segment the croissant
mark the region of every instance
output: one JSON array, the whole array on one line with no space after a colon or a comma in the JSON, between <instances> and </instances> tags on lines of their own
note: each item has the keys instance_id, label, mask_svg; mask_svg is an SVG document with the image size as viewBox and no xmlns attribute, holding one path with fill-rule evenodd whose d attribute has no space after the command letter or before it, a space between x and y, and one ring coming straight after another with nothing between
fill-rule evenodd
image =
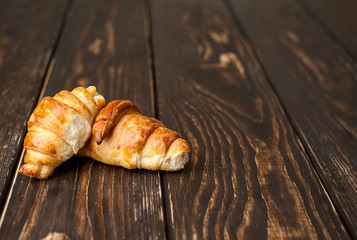
<instances>
[{"instance_id":1,"label":"croissant","mask_svg":"<svg viewBox=\"0 0 357 240\"><path fill-rule=\"evenodd\" d=\"M109 103L106 107L101 110L96 119L92 129L92 135L86 144L84 148L80 150L79 155L87 156L104 163L117 166L121 166L128 169L133 169L138 168L152 170L161 170L174 171L182 169L189 159L190 146L187 141L181 138L178 133L165 127L165 125L160 121L151 117L143 116L137 106L128 100L116 100Z\"/></svg>"},{"instance_id":2,"label":"croissant","mask_svg":"<svg viewBox=\"0 0 357 240\"><path fill-rule=\"evenodd\" d=\"M84 146L91 134L91 127L98 110L102 108L105 104L105 99L96 90L94 86L87 87L89 88L77 87L71 92L64 90L58 93L53 97L47 97L43 98L30 117L28 124L28 132L24 141L24 146L26 150L24 163L18 171L23 174L41 179L47 179L53 172L55 168L75 154Z\"/></svg>"}]
</instances>

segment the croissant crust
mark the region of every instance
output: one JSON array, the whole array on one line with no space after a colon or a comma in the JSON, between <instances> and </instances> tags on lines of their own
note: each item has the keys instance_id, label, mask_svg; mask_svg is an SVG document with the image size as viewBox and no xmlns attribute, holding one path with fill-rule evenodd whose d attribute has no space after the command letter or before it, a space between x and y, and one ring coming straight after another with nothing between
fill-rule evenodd
<instances>
[{"instance_id":1,"label":"croissant crust","mask_svg":"<svg viewBox=\"0 0 357 240\"><path fill-rule=\"evenodd\" d=\"M45 179L49 177L57 166L78 152L79 149L83 147L85 143L91 135L91 126L99 109L105 105L105 99L99 94L98 94L95 87L92 86L87 88L80 87L76 88L71 92L64 90L58 93L53 97L47 97L43 98L30 117L28 124L28 132L24 141L24 145L26 152L24 160L24 164L19 170L20 173L41 179Z\"/></svg>"},{"instance_id":2,"label":"croissant crust","mask_svg":"<svg viewBox=\"0 0 357 240\"><path fill-rule=\"evenodd\" d=\"M165 127L162 122L154 118L143 116L137 106L128 100L117 100L109 103L106 107L101 110L94 123L91 137L79 154L91 157L99 161L112 165L121 166L129 169L142 168L152 170L159 170L175 171L183 168L189 159L190 146L187 141L181 138L178 133Z\"/></svg>"}]
</instances>

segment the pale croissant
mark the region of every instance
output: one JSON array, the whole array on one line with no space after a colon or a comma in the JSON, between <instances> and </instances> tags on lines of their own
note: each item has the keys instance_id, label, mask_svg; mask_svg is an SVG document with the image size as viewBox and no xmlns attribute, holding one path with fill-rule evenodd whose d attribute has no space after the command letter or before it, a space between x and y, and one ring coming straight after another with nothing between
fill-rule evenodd
<instances>
[{"instance_id":1,"label":"pale croissant","mask_svg":"<svg viewBox=\"0 0 357 240\"><path fill-rule=\"evenodd\" d=\"M127 100L117 100L111 102L104 108L100 112L96 119L92 129L92 135L86 144L84 148L80 150L79 155L89 156L94 159L107 164L123 167L129 169L142 168L140 169L159 170L174 171L182 169L189 159L190 146L187 141L181 138L178 133L165 127L162 122L151 117L143 116L138 108L131 102Z\"/></svg>"},{"instance_id":2,"label":"pale croissant","mask_svg":"<svg viewBox=\"0 0 357 240\"><path fill-rule=\"evenodd\" d=\"M78 150L84 146L91 134L91 127L97 113L105 104L105 99L96 90L94 86L87 87L89 88L77 87L71 92L64 90L58 93L53 97L47 97L43 98L30 117L28 124L28 132L24 141L24 145L26 152L24 163L19 170L20 173L41 179L46 179L51 175L56 167L78 152Z\"/></svg>"}]
</instances>

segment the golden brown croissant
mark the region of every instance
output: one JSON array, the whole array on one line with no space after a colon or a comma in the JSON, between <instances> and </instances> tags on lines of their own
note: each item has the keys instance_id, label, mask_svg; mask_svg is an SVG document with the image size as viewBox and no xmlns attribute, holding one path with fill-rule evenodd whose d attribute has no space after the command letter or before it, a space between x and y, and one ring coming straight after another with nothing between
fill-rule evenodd
<instances>
[{"instance_id":1,"label":"golden brown croissant","mask_svg":"<svg viewBox=\"0 0 357 240\"><path fill-rule=\"evenodd\" d=\"M98 110L102 108L105 104L105 99L96 90L94 86L87 87L89 88L77 87L71 92L64 90L58 93L53 97L47 97L43 98L30 117L28 124L28 132L24 141L24 146L27 151L24 160L25 164L19 170L20 173L41 179L46 179L51 175L56 167L78 152L78 150L84 146L91 134L91 127Z\"/></svg>"},{"instance_id":2,"label":"golden brown croissant","mask_svg":"<svg viewBox=\"0 0 357 240\"><path fill-rule=\"evenodd\" d=\"M158 120L142 115L139 109L131 102L127 100L117 100L111 102L104 108L100 112L96 119L92 129L92 135L86 144L84 148L80 150L79 155L92 157L94 159L104 163L117 166L121 166L128 169L142 168L152 170L161 170L174 171L182 169L189 159L190 146L187 141L179 137L178 133L165 127L163 123Z\"/></svg>"}]
</instances>

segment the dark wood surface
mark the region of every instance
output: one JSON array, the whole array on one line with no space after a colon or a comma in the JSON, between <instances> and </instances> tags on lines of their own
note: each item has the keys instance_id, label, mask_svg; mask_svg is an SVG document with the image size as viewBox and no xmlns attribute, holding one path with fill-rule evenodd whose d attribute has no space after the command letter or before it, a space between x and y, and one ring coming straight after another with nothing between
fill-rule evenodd
<instances>
[{"instance_id":1,"label":"dark wood surface","mask_svg":"<svg viewBox=\"0 0 357 240\"><path fill-rule=\"evenodd\" d=\"M0 120L0 194L0 239L41 239L47 236L56 239L330 239L357 238L357 173L357 93L356 40L357 17L352 10L356 4L349 0L314 1L218 0L129 0L13 1L0 0L0 110L4 113ZM142 170L128 170L99 163L89 158L72 158L58 168L50 179L43 181L17 174L17 170L23 159L23 139L26 132L26 122L37 102L44 96L52 96L59 90L94 84L108 102L115 99L128 99L136 103L146 115L157 117L169 127L180 132L191 144L192 152L189 164L180 172L154 172Z\"/></svg>"},{"instance_id":2,"label":"dark wood surface","mask_svg":"<svg viewBox=\"0 0 357 240\"><path fill-rule=\"evenodd\" d=\"M184 1L173 1L177 4L165 4L165 0L152 2L154 53L157 65L157 94L160 119L185 133L192 144L194 150L191 164L183 173L174 174L164 173L164 184L167 202L169 234L178 240L186 235L207 238L212 234L217 238L243 238L254 239L257 235L266 238L287 238L291 237L304 239L325 238L331 237L335 239L347 237L336 214L331 208L315 173L276 97L268 83L248 42L237 29L222 1L210 0L197 1L197 7L187 6ZM175 118L170 117L178 112L182 113ZM175 45L169 44L179 39ZM190 219L194 219L194 226Z\"/></svg>"},{"instance_id":3,"label":"dark wood surface","mask_svg":"<svg viewBox=\"0 0 357 240\"><path fill-rule=\"evenodd\" d=\"M4 203L9 185L13 176L13 169L17 164L23 141L27 120L35 106L40 93L46 69L49 63L51 54L56 44L56 39L60 32L61 24L65 16L65 12L67 1L54 1L50 3L47 1L37 1L16 0L12 1L0 1L0 90L1 94L0 99L0 110L1 114L0 123L0 206Z\"/></svg>"},{"instance_id":4,"label":"dark wood surface","mask_svg":"<svg viewBox=\"0 0 357 240\"><path fill-rule=\"evenodd\" d=\"M338 42L341 47L356 61L357 51L357 34L355 29L357 24L356 14L357 10L357 2L352 0L346 1L324 0L317 0L313 1L303 0L299 0L299 1L304 9L308 14L312 18L325 30L327 34L329 34L331 38Z\"/></svg>"},{"instance_id":5,"label":"dark wood surface","mask_svg":"<svg viewBox=\"0 0 357 240\"><path fill-rule=\"evenodd\" d=\"M278 0L275 4L270 4L270 1L256 1L240 0L233 3L235 11L255 49L268 76L296 130L302 141L322 181L343 218L354 237L357 238L357 213L357 203L356 193L357 187L357 160L356 156L357 144L357 92L356 77L357 67L355 63L338 43L334 42L325 31L307 15L299 5L291 1Z\"/></svg>"}]
</instances>

